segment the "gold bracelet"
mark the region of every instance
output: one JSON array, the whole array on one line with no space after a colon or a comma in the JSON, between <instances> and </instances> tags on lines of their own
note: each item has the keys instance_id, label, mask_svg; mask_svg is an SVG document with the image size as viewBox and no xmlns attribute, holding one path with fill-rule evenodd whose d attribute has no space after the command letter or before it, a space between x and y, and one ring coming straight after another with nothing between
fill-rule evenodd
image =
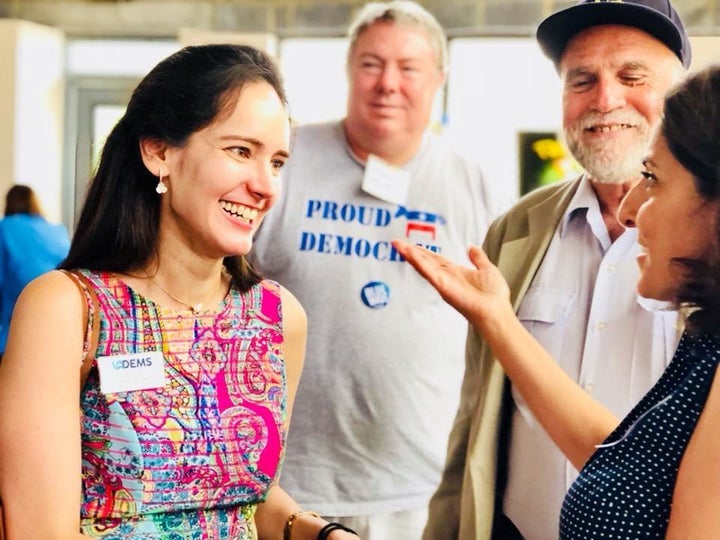
<instances>
[{"instance_id":1,"label":"gold bracelet","mask_svg":"<svg viewBox=\"0 0 720 540\"><path fill-rule=\"evenodd\" d=\"M310 515L317 518L321 518L321 516L315 512L302 510L294 513L290 515L287 519L285 523L283 535L283 540L292 540L292 529L295 522L300 516L305 515Z\"/></svg>"}]
</instances>

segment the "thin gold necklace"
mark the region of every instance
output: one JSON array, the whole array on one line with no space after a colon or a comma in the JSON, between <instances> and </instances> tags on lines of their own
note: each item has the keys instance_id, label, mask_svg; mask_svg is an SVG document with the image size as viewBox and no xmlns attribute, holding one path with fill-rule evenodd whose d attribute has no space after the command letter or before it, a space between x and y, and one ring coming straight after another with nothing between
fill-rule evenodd
<instances>
[{"instance_id":1,"label":"thin gold necklace","mask_svg":"<svg viewBox=\"0 0 720 540\"><path fill-rule=\"evenodd\" d=\"M149 274L145 270L145 274L149 280L168 296L177 302L185 306L194 314L200 313L203 309L204 302L200 302L192 304L185 301L179 298L166 289ZM212 300L225 284L224 273L221 273L221 278L219 286L213 291L212 296L207 299Z\"/></svg>"}]
</instances>

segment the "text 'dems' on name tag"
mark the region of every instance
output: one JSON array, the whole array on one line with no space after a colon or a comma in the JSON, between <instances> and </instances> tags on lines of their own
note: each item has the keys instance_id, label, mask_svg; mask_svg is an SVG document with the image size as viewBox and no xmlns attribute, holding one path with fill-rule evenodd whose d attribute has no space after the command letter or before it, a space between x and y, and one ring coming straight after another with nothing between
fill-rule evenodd
<instances>
[{"instance_id":1,"label":"text 'dems' on name tag","mask_svg":"<svg viewBox=\"0 0 720 540\"><path fill-rule=\"evenodd\" d=\"M106 394L139 390L153 388L159 388L165 385L164 359L161 351L148 351L139 353L97 357L97 362L100 378L100 389L102 393Z\"/></svg>"}]
</instances>

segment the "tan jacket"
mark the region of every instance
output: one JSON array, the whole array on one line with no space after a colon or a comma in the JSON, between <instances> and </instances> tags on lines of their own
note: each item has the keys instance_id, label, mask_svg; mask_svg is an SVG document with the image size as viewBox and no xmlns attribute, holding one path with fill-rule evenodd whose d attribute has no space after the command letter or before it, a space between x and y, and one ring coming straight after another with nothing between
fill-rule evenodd
<instances>
[{"instance_id":1,"label":"tan jacket","mask_svg":"<svg viewBox=\"0 0 720 540\"><path fill-rule=\"evenodd\" d=\"M506 379L501 367L484 344L480 336L470 327L467 343L465 372L459 408L449 440L446 462L441 483L430 502L428 522L422 540L490 540L494 512L496 471L502 400ZM556 184L531 192L491 225L483 246L491 261L498 266L510 286L513 305L517 310L546 252L555 231L580 182L579 178L572 181Z\"/></svg>"}]
</instances>

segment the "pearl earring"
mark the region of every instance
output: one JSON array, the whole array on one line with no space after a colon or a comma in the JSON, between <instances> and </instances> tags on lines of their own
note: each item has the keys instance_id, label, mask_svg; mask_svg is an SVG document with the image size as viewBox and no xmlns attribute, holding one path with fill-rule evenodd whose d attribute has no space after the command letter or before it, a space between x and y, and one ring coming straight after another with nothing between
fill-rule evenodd
<instances>
[{"instance_id":1,"label":"pearl earring","mask_svg":"<svg viewBox=\"0 0 720 540\"><path fill-rule=\"evenodd\" d=\"M163 181L163 172L159 170L159 178L158 183L155 190L160 196L168 191L168 187L167 186Z\"/></svg>"}]
</instances>

